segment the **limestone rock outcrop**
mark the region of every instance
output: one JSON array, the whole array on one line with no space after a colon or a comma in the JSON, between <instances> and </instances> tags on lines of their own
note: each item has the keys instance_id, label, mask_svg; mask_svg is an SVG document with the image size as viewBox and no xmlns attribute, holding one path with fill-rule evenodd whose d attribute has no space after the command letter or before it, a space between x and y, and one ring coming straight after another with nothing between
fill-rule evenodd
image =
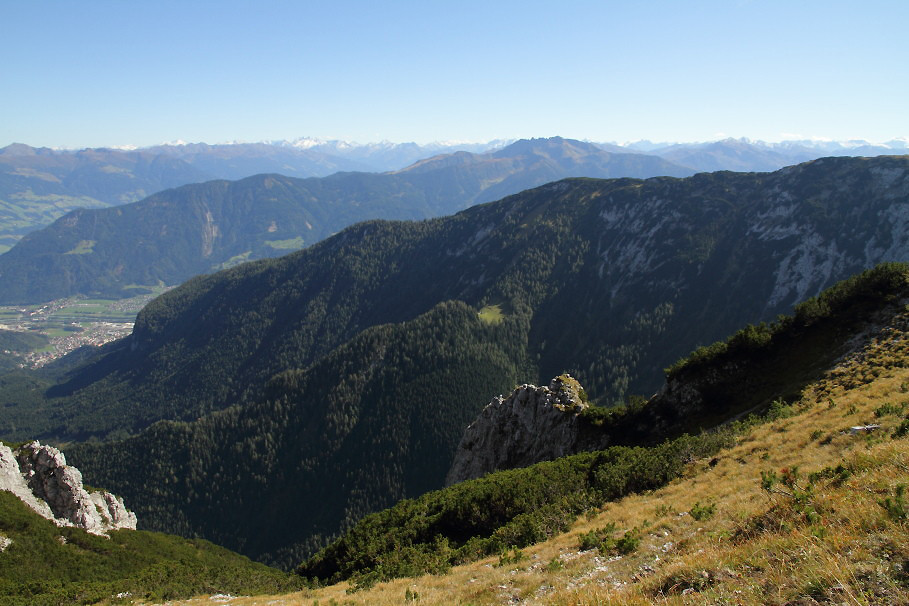
<instances>
[{"instance_id":1,"label":"limestone rock outcrop","mask_svg":"<svg viewBox=\"0 0 909 606\"><path fill-rule=\"evenodd\" d=\"M549 460L576 452L580 427L578 415L588 407L580 384L569 375L564 374L553 379L548 386L520 385L509 397L496 396L466 430L460 442L446 480L446 485L482 476L492 471L527 466L540 461Z\"/></svg>"},{"instance_id":2,"label":"limestone rock outcrop","mask_svg":"<svg viewBox=\"0 0 909 606\"><path fill-rule=\"evenodd\" d=\"M88 492L83 486L81 473L77 468L67 465L64 454L56 448L34 441L19 448L14 453L7 445L0 444L0 489L12 492L41 516L53 521L59 526L75 526L95 534L103 534L109 530L124 528L136 529L136 514L127 510L122 498L104 491Z\"/></svg>"}]
</instances>

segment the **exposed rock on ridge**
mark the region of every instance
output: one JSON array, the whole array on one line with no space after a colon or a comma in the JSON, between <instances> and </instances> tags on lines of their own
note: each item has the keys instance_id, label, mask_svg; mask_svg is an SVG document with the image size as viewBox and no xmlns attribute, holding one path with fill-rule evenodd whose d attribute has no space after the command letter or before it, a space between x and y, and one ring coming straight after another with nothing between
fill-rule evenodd
<instances>
[{"instance_id":1,"label":"exposed rock on ridge","mask_svg":"<svg viewBox=\"0 0 909 606\"><path fill-rule=\"evenodd\" d=\"M103 534L109 530L125 528L135 529L137 522L135 513L127 510L122 499L106 491L87 492L83 486L81 473L77 468L66 465L65 455L56 448L34 441L19 448L15 453L4 444L0 444L0 489L12 492L41 516L54 522L59 526L75 526L95 534Z\"/></svg>"},{"instance_id":2,"label":"exposed rock on ridge","mask_svg":"<svg viewBox=\"0 0 909 606\"><path fill-rule=\"evenodd\" d=\"M459 444L451 467L446 478L447 485L482 476L492 471L527 466L540 461L549 460L573 453L579 437L578 415L589 406L580 383L569 375L563 374L553 379L548 386L520 385L507 399L500 395L494 398L467 429Z\"/></svg>"}]
</instances>

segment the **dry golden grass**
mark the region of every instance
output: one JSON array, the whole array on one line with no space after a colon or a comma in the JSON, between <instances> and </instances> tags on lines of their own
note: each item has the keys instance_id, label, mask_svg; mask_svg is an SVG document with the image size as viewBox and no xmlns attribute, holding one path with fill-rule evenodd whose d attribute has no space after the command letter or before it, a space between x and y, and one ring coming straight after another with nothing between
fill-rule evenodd
<instances>
[{"instance_id":1,"label":"dry golden grass","mask_svg":"<svg viewBox=\"0 0 909 606\"><path fill-rule=\"evenodd\" d=\"M593 516L577 520L571 532L524 550L527 559L512 566L499 566L497 557L454 568L449 575L394 580L349 595L347 583L293 595L224 599L205 597L179 603L252 605L279 604L562 604L909 604L909 520L891 514L881 503L889 497L893 503L898 485L909 484L909 437L891 437L909 411L909 343L900 331L883 332L883 336L830 372L828 378L808 388L793 406L793 416L757 426L713 459L693 462L684 477L659 490L610 503ZM636 527L643 529L639 548L625 556L578 550L578 535L613 522L618 532ZM799 504L791 495L794 487L778 484L771 493L761 487L761 472L799 469L794 488L806 489L809 473L843 464L849 474L814 480L812 495ZM715 507L714 515L697 520L689 513L696 504ZM882 427L872 432L849 433L849 427L875 423Z\"/></svg>"}]
</instances>

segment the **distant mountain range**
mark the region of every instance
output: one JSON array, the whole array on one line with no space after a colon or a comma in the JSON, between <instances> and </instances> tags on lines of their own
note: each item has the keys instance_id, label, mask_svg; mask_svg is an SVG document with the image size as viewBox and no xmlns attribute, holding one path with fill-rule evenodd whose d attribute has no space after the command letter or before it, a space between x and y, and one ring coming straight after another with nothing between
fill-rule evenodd
<instances>
[{"instance_id":1,"label":"distant mountain range","mask_svg":"<svg viewBox=\"0 0 909 606\"><path fill-rule=\"evenodd\" d=\"M400 169L411 163L435 154L465 150L479 153L503 145L499 143L456 145L379 144L361 145L299 140L295 142L218 144L171 144L136 150L104 149L58 150L15 144L0 149L0 252L10 247L26 233L49 224L55 219L76 208L100 208L134 202L164 189L216 179L239 179L262 173L274 173L300 178L329 175L339 171L381 172Z\"/></svg>"},{"instance_id":2,"label":"distant mountain range","mask_svg":"<svg viewBox=\"0 0 909 606\"><path fill-rule=\"evenodd\" d=\"M454 153L460 151L481 154L503 148L515 141L500 139L483 142L438 142L425 144L384 142L360 144L337 140L323 140L308 138L300 138L295 140L274 142L272 145L316 152L357 162L366 168L360 169L381 172L399 170L416 162L432 156ZM626 153L639 153L635 151L621 150Z\"/></svg>"},{"instance_id":3,"label":"distant mountain range","mask_svg":"<svg viewBox=\"0 0 909 606\"><path fill-rule=\"evenodd\" d=\"M73 211L42 230L30 233L0 258L0 303L35 303L77 294L117 297L135 295L137 285L178 284L194 275L210 272L242 261L277 256L314 243L358 221L369 219L421 219L453 213L475 204L493 200L551 181L571 176L612 177L687 176L693 171L654 156L610 153L588 143L556 138L519 141L493 153L477 154L462 151L430 158L393 173L339 173L323 178L298 179L275 174L254 176L237 182L213 181L165 191L139 202L107 209Z\"/></svg>"},{"instance_id":4,"label":"distant mountain range","mask_svg":"<svg viewBox=\"0 0 909 606\"><path fill-rule=\"evenodd\" d=\"M419 222L371 221L357 224L305 250L196 278L154 300L140 313L132 336L106 347L41 390L31 383L24 392L0 394L0 436L44 436L68 442L139 434L109 445L71 445L70 453L89 481L123 494L150 527L210 538L260 559L292 565L366 513L441 486L464 428L494 393L508 393L516 382L540 382L567 370L584 384L593 402L618 404L629 394L651 394L661 383L662 370L695 347L724 337L746 323L772 319L832 283L878 263L909 257L905 215L909 194L909 158L827 158L769 173L713 173L684 178L562 180L443 218ZM310 514L289 526L270 523L302 508Z\"/></svg>"},{"instance_id":5,"label":"distant mountain range","mask_svg":"<svg viewBox=\"0 0 909 606\"><path fill-rule=\"evenodd\" d=\"M361 145L334 140L326 141L303 138L291 141L215 144L195 143L167 144L145 148L148 153L167 155L181 160L208 174L212 178L235 180L262 173L275 173L293 177L324 177L339 171L384 172L400 170L416 162L433 156L461 152L480 154L505 147L514 141L496 140L484 143L438 143L428 144L379 142ZM625 153L641 153L633 150L621 150Z\"/></svg>"},{"instance_id":6,"label":"distant mountain range","mask_svg":"<svg viewBox=\"0 0 909 606\"><path fill-rule=\"evenodd\" d=\"M775 143L728 138L720 141L701 143L677 143L669 144L644 141L626 144L623 149L656 155L701 172L722 170L745 171L772 171L787 166L827 156L858 156L867 157L883 155L900 155L909 154L909 139L895 139L878 145L859 140L842 142L832 141L798 140ZM603 149L612 150L615 146L607 143Z\"/></svg>"},{"instance_id":7,"label":"distant mountain range","mask_svg":"<svg viewBox=\"0 0 909 606\"><path fill-rule=\"evenodd\" d=\"M236 179L262 172L275 172L292 176L324 176L338 170L353 170L375 172L395 171L427 158L456 152L487 153L511 145L515 140L495 140L479 143L452 143L441 142L425 144L385 142L362 144L343 141L302 138L290 141L209 145L205 144L174 144L151 147L144 150L153 153L165 153L185 160L219 178ZM903 138L875 144L864 140L836 141L814 140L789 140L781 142L767 142L742 138L727 138L719 141L662 143L643 141L622 144L588 141L611 153L640 153L660 156L698 172L729 170L749 172L777 170L782 167L826 156L857 156L900 155L909 153L909 139ZM305 163L304 158L310 159L312 163Z\"/></svg>"},{"instance_id":8,"label":"distant mountain range","mask_svg":"<svg viewBox=\"0 0 909 606\"><path fill-rule=\"evenodd\" d=\"M302 138L290 141L215 144L195 143L175 143L134 150L106 149L56 150L13 144L0 150L0 253L11 246L26 233L46 225L73 208L100 208L136 201L167 188L214 179L236 180L265 172L300 178L327 176L339 171L380 172L397 171L432 156L452 154L461 150L479 155L500 149L515 141L497 140L481 143L434 143L426 144L385 142L362 144L333 140ZM768 171L824 156L871 156L909 153L906 139L897 139L877 145L864 141L828 142L806 140L777 143L730 139L708 143L657 143L642 141L621 145L614 143L595 144L607 152L656 155L697 172L719 170Z\"/></svg>"}]
</instances>

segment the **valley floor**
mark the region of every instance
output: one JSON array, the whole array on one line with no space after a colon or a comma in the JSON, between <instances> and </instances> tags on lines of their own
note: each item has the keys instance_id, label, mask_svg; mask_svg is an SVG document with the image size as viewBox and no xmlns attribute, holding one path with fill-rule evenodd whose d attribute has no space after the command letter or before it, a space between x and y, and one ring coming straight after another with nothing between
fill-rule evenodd
<instances>
[{"instance_id":1,"label":"valley floor","mask_svg":"<svg viewBox=\"0 0 909 606\"><path fill-rule=\"evenodd\" d=\"M237 606L291 604L572 604L909 604L909 495L903 494L909 479L909 345L903 330L890 330L828 374L827 378L803 391L800 401L777 407L776 419L754 427L741 436L737 444L709 460L692 461L685 477L659 490L613 502L577 521L570 532L519 552L454 568L448 574L396 580L351 593L347 583L284 596L235 597L217 594L172 604L229 604ZM580 548L579 535L613 525L615 537L631 529L640 540L628 553Z\"/></svg>"},{"instance_id":2,"label":"valley floor","mask_svg":"<svg viewBox=\"0 0 909 606\"><path fill-rule=\"evenodd\" d=\"M45 335L49 340L48 346L34 351L14 353L20 360L19 367L39 368L82 346L90 345L96 347L129 335L132 331L136 315L151 299L173 287L146 287L151 292L126 299L89 299L79 296L56 300L34 305L0 306L0 330Z\"/></svg>"}]
</instances>

